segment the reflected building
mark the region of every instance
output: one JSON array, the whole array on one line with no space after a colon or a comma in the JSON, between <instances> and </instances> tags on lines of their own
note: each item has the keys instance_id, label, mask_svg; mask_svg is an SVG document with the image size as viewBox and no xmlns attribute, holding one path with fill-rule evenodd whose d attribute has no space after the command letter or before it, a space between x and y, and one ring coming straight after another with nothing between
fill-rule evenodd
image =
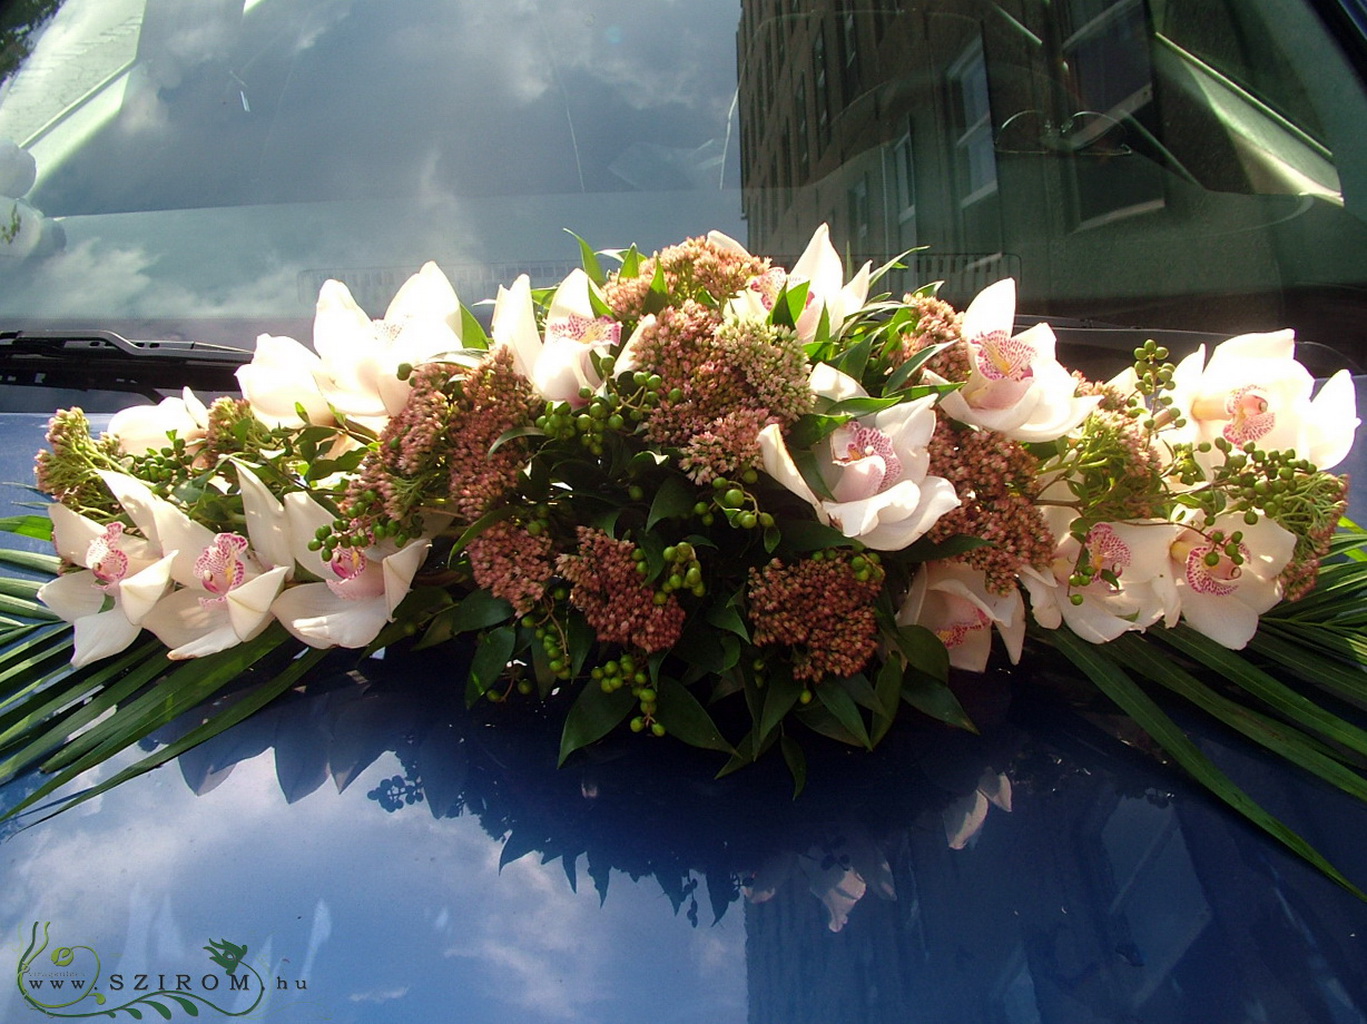
<instances>
[{"instance_id":1,"label":"reflected building","mask_svg":"<svg viewBox=\"0 0 1367 1024\"><path fill-rule=\"evenodd\" d=\"M1333 145L1353 146L1347 124L1324 115L1332 84L1290 88L1259 69L1279 62L1282 45L1269 14L1232 0L1177 4L1129 0L927 0L744 0L737 38L744 205L750 248L783 259L800 253L815 223L829 222L838 247L856 263L927 245L895 287L943 279L945 297L960 305L993 279L1017 277L1023 310L1035 315L1096 317L1120 325L1234 331L1294 325L1303 339L1321 338L1362 355L1363 333L1346 312L1345 286L1367 271L1367 228L1344 211L1345 188L1333 161ZM1297 46L1331 46L1307 35Z\"/></svg>"}]
</instances>

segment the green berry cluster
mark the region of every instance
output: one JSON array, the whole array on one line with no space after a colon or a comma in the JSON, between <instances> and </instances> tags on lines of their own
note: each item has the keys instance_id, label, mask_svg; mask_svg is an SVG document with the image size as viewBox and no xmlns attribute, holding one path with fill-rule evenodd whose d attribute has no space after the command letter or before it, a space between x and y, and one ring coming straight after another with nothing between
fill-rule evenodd
<instances>
[{"instance_id":1,"label":"green berry cluster","mask_svg":"<svg viewBox=\"0 0 1367 1024\"><path fill-rule=\"evenodd\" d=\"M686 590L696 597L704 596L706 591L701 564L698 559L693 545L685 541L665 548L663 554L665 565L659 588L655 595L655 603L662 605L667 602L670 594L679 591Z\"/></svg>"},{"instance_id":2,"label":"green berry cluster","mask_svg":"<svg viewBox=\"0 0 1367 1024\"><path fill-rule=\"evenodd\" d=\"M713 494L710 501L699 501L694 507L694 514L698 516L703 526L711 526L715 522L716 512L720 511L732 527L748 530L773 527L774 520L771 514L759 510L757 499L748 489L759 481L759 473L750 467L741 473L739 480L734 480L721 476L714 477L712 481Z\"/></svg>"},{"instance_id":3,"label":"green berry cluster","mask_svg":"<svg viewBox=\"0 0 1367 1024\"><path fill-rule=\"evenodd\" d=\"M1153 408L1142 424L1145 429L1151 432L1165 426L1181 427L1186 422L1171 410L1173 396L1163 393L1172 389L1175 366L1168 361L1170 354L1169 350L1150 339L1133 351L1135 360L1134 369L1137 379L1136 389L1139 394L1152 399Z\"/></svg>"}]
</instances>

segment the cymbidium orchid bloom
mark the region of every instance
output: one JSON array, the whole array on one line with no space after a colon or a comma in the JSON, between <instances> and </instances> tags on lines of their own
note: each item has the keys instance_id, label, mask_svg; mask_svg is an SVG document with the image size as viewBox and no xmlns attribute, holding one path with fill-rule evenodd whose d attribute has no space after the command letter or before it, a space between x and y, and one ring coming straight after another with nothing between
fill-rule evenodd
<instances>
[{"instance_id":1,"label":"cymbidium orchid bloom","mask_svg":"<svg viewBox=\"0 0 1367 1024\"><path fill-rule=\"evenodd\" d=\"M799 338L806 344L816 337L824 308L831 334L838 334L845 319L863 307L867 299L871 276L871 264L867 261L849 282L845 282L843 262L830 241L828 224L819 226L802 255L787 274L777 267L753 279L745 291L728 301L727 313L740 317L767 318L781 290L806 283L808 289L804 307L795 325Z\"/></svg>"},{"instance_id":2,"label":"cymbidium orchid bloom","mask_svg":"<svg viewBox=\"0 0 1367 1024\"><path fill-rule=\"evenodd\" d=\"M122 450L128 455L141 455L168 447L171 433L191 446L203 440L208 423L208 410L189 387L185 387L180 398L168 397L155 406L142 405L129 407L114 414L109 421L108 432L117 437Z\"/></svg>"},{"instance_id":3,"label":"cymbidium orchid bloom","mask_svg":"<svg viewBox=\"0 0 1367 1024\"><path fill-rule=\"evenodd\" d=\"M1019 663L1025 632L1025 608L1020 592L1015 589L1004 595L988 592L985 572L957 563L936 561L922 564L896 617L899 625L919 625L934 631L948 650L951 666L981 673L986 669L990 654L993 626L1001 634L1012 664Z\"/></svg>"},{"instance_id":4,"label":"cymbidium orchid bloom","mask_svg":"<svg viewBox=\"0 0 1367 1024\"><path fill-rule=\"evenodd\" d=\"M1171 564L1167 593L1166 625L1174 626L1178 619L1229 649L1244 648L1257 630L1259 616L1278 602L1283 594L1278 577L1294 553L1295 536L1266 516L1249 526L1240 516L1219 516L1203 531L1181 526L1167 549ZM1209 537L1218 531L1225 539L1217 546ZM1228 549L1232 545L1239 557L1237 563Z\"/></svg>"},{"instance_id":5,"label":"cymbidium orchid bloom","mask_svg":"<svg viewBox=\"0 0 1367 1024\"><path fill-rule=\"evenodd\" d=\"M1180 362L1173 374L1172 411L1186 419L1186 425L1166 435L1170 441L1211 442L1222 437L1237 448L1251 441L1263 450L1291 450L1323 471L1336 465L1349 453L1358 423L1354 384L1346 369L1332 376L1312 399L1314 383L1309 371L1294 358L1294 331L1284 331L1241 335L1219 344L1206 362L1204 346Z\"/></svg>"},{"instance_id":6,"label":"cymbidium orchid bloom","mask_svg":"<svg viewBox=\"0 0 1367 1024\"><path fill-rule=\"evenodd\" d=\"M290 338L260 336L252 362L236 371L240 386L257 417L269 425L297 428L309 423L331 426L339 416L378 432L405 405L411 386L398 377L399 366L430 362L456 352L461 346L462 313L456 293L436 263L428 262L397 291L382 320L372 321L341 282L329 280L322 286L317 303L313 333L314 353ZM300 417L296 406L303 406L305 417Z\"/></svg>"},{"instance_id":7,"label":"cymbidium orchid bloom","mask_svg":"<svg viewBox=\"0 0 1367 1024\"><path fill-rule=\"evenodd\" d=\"M1163 617L1170 606L1171 572L1169 549L1180 531L1178 525L1159 521L1103 523L1093 526L1086 536L1087 564L1092 573L1089 582L1081 586L1071 584L1083 545L1070 534L1072 510L1054 506L1045 509L1045 520L1058 542L1050 570L1040 572L1026 566L1019 575L1030 596L1032 616L1044 628L1055 629L1064 623L1081 638L1093 643L1106 643L1131 630L1143 630Z\"/></svg>"},{"instance_id":8,"label":"cymbidium orchid bloom","mask_svg":"<svg viewBox=\"0 0 1367 1024\"><path fill-rule=\"evenodd\" d=\"M830 497L817 496L799 471L777 424L766 426L758 436L764 471L812 505L821 521L879 551L901 550L923 535L943 514L961 503L951 484L943 478L928 475L929 462L927 446L935 428L934 397L899 404L869 417L849 421L831 434L815 451L819 471ZM865 397L865 393L855 380L826 364L817 364L812 371L813 392L827 398Z\"/></svg>"},{"instance_id":9,"label":"cymbidium orchid bloom","mask_svg":"<svg viewBox=\"0 0 1367 1024\"><path fill-rule=\"evenodd\" d=\"M151 491L140 481L118 473L104 472L101 477L140 530L167 552L170 576L180 587L160 599L144 616L141 623L169 647L168 658L178 660L209 655L254 638L270 624L270 605L293 570L292 564L265 565L259 551L280 550L279 519L270 508L257 508L265 488L242 487L242 495L247 514L249 537L233 532L215 533Z\"/></svg>"},{"instance_id":10,"label":"cymbidium orchid bloom","mask_svg":"<svg viewBox=\"0 0 1367 1024\"><path fill-rule=\"evenodd\" d=\"M1055 357L1055 337L1049 325L1040 323L1013 337L1016 295L1014 279L1006 279L988 286L971 302L963 317L962 336L968 348L970 375L962 388L942 398L942 409L958 421L998 432L1015 441L1042 442L1056 439L1078 426L1097 405L1100 397L1075 397L1077 382ZM926 378L944 384L943 379L929 372Z\"/></svg>"},{"instance_id":11,"label":"cymbidium orchid bloom","mask_svg":"<svg viewBox=\"0 0 1367 1024\"><path fill-rule=\"evenodd\" d=\"M378 545L363 550L353 547L338 548L330 562L307 546L320 527L332 524L335 517L307 494L297 491L286 496L284 504L296 561L321 581L292 586L276 597L271 611L295 638L315 648L341 647L356 648L367 646L379 633L411 588L412 579L423 562L431 543L429 539L417 539L400 548Z\"/></svg>"},{"instance_id":12,"label":"cymbidium orchid bloom","mask_svg":"<svg viewBox=\"0 0 1367 1024\"><path fill-rule=\"evenodd\" d=\"M74 651L72 663L76 668L118 653L130 645L142 629L142 621L171 585L170 565L174 554L163 554L148 540L127 534L119 521L103 526L58 503L49 507L55 545L63 560L83 567L82 571L64 574L39 588L38 597L53 611L74 626Z\"/></svg>"},{"instance_id":13,"label":"cymbidium orchid bloom","mask_svg":"<svg viewBox=\"0 0 1367 1024\"><path fill-rule=\"evenodd\" d=\"M577 269L566 277L554 294L546 320L544 340L537 328L528 277L521 274L509 289L499 288L493 313L492 332L495 344L509 346L514 353L514 366L548 402L569 402L576 409L586 404L582 389L596 390L603 382L594 365L594 356L605 356L620 343L621 324L610 317L596 316L590 296L596 287L582 270Z\"/></svg>"}]
</instances>

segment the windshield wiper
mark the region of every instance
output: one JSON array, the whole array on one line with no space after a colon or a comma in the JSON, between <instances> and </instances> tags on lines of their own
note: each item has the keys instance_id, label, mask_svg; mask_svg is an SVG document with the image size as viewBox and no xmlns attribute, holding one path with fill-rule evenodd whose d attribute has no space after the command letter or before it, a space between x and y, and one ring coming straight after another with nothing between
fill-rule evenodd
<instances>
[{"instance_id":1,"label":"windshield wiper","mask_svg":"<svg viewBox=\"0 0 1367 1024\"><path fill-rule=\"evenodd\" d=\"M0 384L84 390L121 391L142 394L156 401L166 392L179 392L185 385L203 392L237 391L234 371L252 358L248 351L200 342L130 340L110 331L25 331L0 331Z\"/></svg>"}]
</instances>

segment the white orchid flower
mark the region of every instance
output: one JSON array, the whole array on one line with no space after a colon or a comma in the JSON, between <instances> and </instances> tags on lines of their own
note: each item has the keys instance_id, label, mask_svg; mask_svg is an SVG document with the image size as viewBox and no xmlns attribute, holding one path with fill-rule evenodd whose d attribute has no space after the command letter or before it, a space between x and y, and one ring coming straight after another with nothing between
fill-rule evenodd
<instances>
[{"instance_id":1,"label":"white orchid flower","mask_svg":"<svg viewBox=\"0 0 1367 1024\"><path fill-rule=\"evenodd\" d=\"M1005 279L987 287L975 297L964 313L962 335L969 351L970 375L961 389L943 397L942 409L959 422L992 430L1019 442L1040 442L1053 440L1076 428L1098 404L1100 397L1075 397L1076 380L1055 358L1056 340L1051 328L1042 322L1013 337L1016 296L1014 279ZM943 379L928 372L927 378L943 384Z\"/></svg>"},{"instance_id":2,"label":"white orchid flower","mask_svg":"<svg viewBox=\"0 0 1367 1024\"><path fill-rule=\"evenodd\" d=\"M818 466L830 497L819 497L806 482L789 452L778 424L767 425L758 436L764 471L812 505L821 521L876 550L901 550L923 535L942 515L961 504L951 483L942 478L928 475L929 461L927 446L935 428L934 396L899 404L862 420L854 419L834 431L816 453ZM813 391L827 398L867 397L856 380L820 362L811 372Z\"/></svg>"},{"instance_id":3,"label":"white orchid flower","mask_svg":"<svg viewBox=\"0 0 1367 1024\"><path fill-rule=\"evenodd\" d=\"M1025 608L1020 592L1014 587L1008 595L995 594L987 590L985 573L964 564L937 561L925 563L918 571L896 618L899 625L918 624L935 632L948 650L951 666L977 672L985 671L990 655L992 630L994 626L1005 641L1011 663L1017 664L1021 656L1025 632Z\"/></svg>"},{"instance_id":4,"label":"white orchid flower","mask_svg":"<svg viewBox=\"0 0 1367 1024\"><path fill-rule=\"evenodd\" d=\"M1289 330L1234 337L1216 347L1206 363L1204 346L1180 362L1173 375L1172 409L1188 422L1168 436L1172 441L1212 442L1221 436L1237 448L1250 441L1265 450L1292 450L1322 471L1338 464L1349 453L1359 421L1353 380L1346 369L1332 376L1312 399L1313 377L1294 357L1294 332Z\"/></svg>"},{"instance_id":5,"label":"white orchid flower","mask_svg":"<svg viewBox=\"0 0 1367 1024\"><path fill-rule=\"evenodd\" d=\"M514 356L514 367L546 401L569 403L577 409L588 403L582 395L583 389L598 390L603 380L594 367L594 356L605 356L620 343L620 324L611 318L594 314L591 296L597 288L583 271L576 268L555 291L547 317L544 340L537 328L528 277L520 274L510 289L498 288L491 327L495 344L510 346Z\"/></svg>"},{"instance_id":6,"label":"white orchid flower","mask_svg":"<svg viewBox=\"0 0 1367 1024\"><path fill-rule=\"evenodd\" d=\"M55 545L63 560L83 567L82 571L64 574L39 588L38 598L60 617L74 625L73 666L78 667L115 655L127 648L141 631L143 620L171 585L170 565L174 554L163 554L144 538L125 534L122 522L101 525L61 504L49 506Z\"/></svg>"},{"instance_id":7,"label":"white orchid flower","mask_svg":"<svg viewBox=\"0 0 1367 1024\"><path fill-rule=\"evenodd\" d=\"M1083 545L1069 533L1074 512L1066 508L1051 506L1044 508L1045 522L1058 542L1050 569L1043 572L1025 566L1019 575L1030 596L1032 616L1043 628L1054 629L1066 624L1075 634L1091 643L1106 643L1131 630L1143 630L1164 617L1171 606L1171 568L1168 551L1181 529L1175 524L1159 521L1102 523L1093 526L1086 538L1087 555L1093 574L1091 582L1082 587L1070 585Z\"/></svg>"},{"instance_id":8,"label":"white orchid flower","mask_svg":"<svg viewBox=\"0 0 1367 1024\"><path fill-rule=\"evenodd\" d=\"M401 548L375 546L362 551L355 548L340 548L331 561L324 561L318 552L308 550L307 544L319 527L332 523L334 516L303 491L287 494L284 505L297 562L322 581L290 586L275 599L271 611L294 637L313 647L365 647L379 634L411 587L413 577L422 564L431 543L429 539L417 539Z\"/></svg>"},{"instance_id":9,"label":"white orchid flower","mask_svg":"<svg viewBox=\"0 0 1367 1024\"><path fill-rule=\"evenodd\" d=\"M1246 525L1241 516L1217 516L1208 531L1221 531L1227 539L1241 533L1237 548L1243 564L1236 564L1222 545L1212 545L1205 534L1179 525L1177 535L1169 546L1172 585L1168 592L1166 625L1173 626L1179 617L1194 629L1230 649L1242 649L1256 632L1259 616L1279 601L1283 592L1278 577L1294 553L1295 536L1265 515L1254 525Z\"/></svg>"},{"instance_id":10,"label":"white orchid flower","mask_svg":"<svg viewBox=\"0 0 1367 1024\"><path fill-rule=\"evenodd\" d=\"M208 410L189 387L185 387L180 397L167 397L155 406L142 405L129 407L115 413L109 421L108 432L117 437L122 451L130 455L140 455L167 447L171 433L191 445L203 440L208 423Z\"/></svg>"},{"instance_id":11,"label":"white orchid flower","mask_svg":"<svg viewBox=\"0 0 1367 1024\"><path fill-rule=\"evenodd\" d=\"M412 386L397 376L400 365L414 366L449 355L460 348L462 317L458 296L436 263L428 262L397 291L382 320L372 321L341 282L329 280L321 287L315 314L312 352L292 339L261 335L252 362L236 371L240 386L258 418L271 426L302 427L306 422L323 425L335 423L335 413L378 432L404 405ZM295 406L303 405L306 417L299 417Z\"/></svg>"},{"instance_id":12,"label":"white orchid flower","mask_svg":"<svg viewBox=\"0 0 1367 1024\"><path fill-rule=\"evenodd\" d=\"M767 318L780 292L804 283L808 288L804 308L795 325L797 333L803 343L810 343L816 336L824 309L831 334L838 334L845 319L863 307L866 302L871 281L871 263L866 262L849 282L845 282L843 262L830 241L829 227L824 223L817 228L802 255L788 272L775 268L751 280L745 290L728 301L726 310L729 315L740 318Z\"/></svg>"},{"instance_id":13,"label":"white orchid flower","mask_svg":"<svg viewBox=\"0 0 1367 1024\"><path fill-rule=\"evenodd\" d=\"M270 535L281 528L272 508L257 508L264 488L243 487L242 493L248 521L248 536L229 532L215 533L151 491L142 482L119 473L101 472L102 479L144 535L154 540L168 555L170 577L182 587L159 599L143 618L141 623L169 647L168 657L175 660L209 655L254 638L270 623L270 605L292 571L292 564L266 566L257 551L281 551L280 538Z\"/></svg>"}]
</instances>

